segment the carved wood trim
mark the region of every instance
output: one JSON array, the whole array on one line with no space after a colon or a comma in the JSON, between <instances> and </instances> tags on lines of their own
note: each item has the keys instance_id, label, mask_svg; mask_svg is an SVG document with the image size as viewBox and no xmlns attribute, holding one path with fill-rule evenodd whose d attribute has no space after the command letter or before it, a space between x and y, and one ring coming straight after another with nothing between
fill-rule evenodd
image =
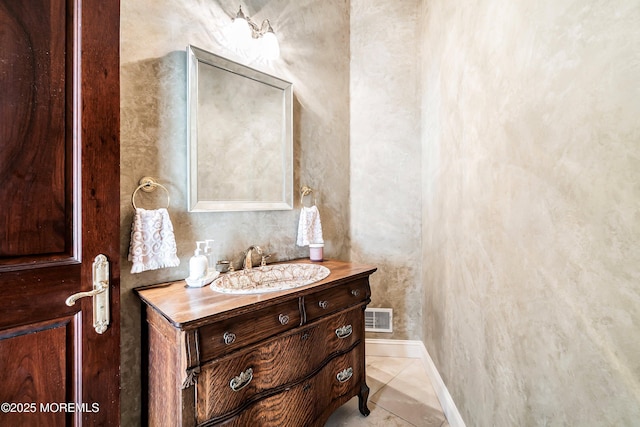
<instances>
[{"instance_id":1,"label":"carved wood trim","mask_svg":"<svg viewBox=\"0 0 640 427\"><path fill-rule=\"evenodd\" d=\"M197 381L197 378L200 373L201 368L198 366L195 367L187 369L186 374L187 374L182 384L182 388L183 390L196 385Z\"/></svg>"},{"instance_id":2,"label":"carved wood trim","mask_svg":"<svg viewBox=\"0 0 640 427\"><path fill-rule=\"evenodd\" d=\"M302 296L298 298L299 305L299 309L301 318L300 322L300 326L304 325L306 322L306 315L305 302L305 298L306 297Z\"/></svg>"}]
</instances>

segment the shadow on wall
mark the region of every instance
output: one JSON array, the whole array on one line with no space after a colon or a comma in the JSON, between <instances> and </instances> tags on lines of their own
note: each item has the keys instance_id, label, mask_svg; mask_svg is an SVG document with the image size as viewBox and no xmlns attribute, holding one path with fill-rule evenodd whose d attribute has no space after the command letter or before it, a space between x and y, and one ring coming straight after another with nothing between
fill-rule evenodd
<instances>
[{"instance_id":1,"label":"shadow on wall","mask_svg":"<svg viewBox=\"0 0 640 427\"><path fill-rule=\"evenodd\" d=\"M355 262L362 262L375 266L379 269L370 278L372 296L369 307L392 308L394 312L393 323L393 333L381 333L367 332L367 338L410 340L421 340L423 324L421 307L423 290L421 284L414 278L419 277L421 266L411 265L408 261L402 264L397 260L390 260L370 254L365 257L359 255L359 249L356 245L353 250Z\"/></svg>"}]
</instances>

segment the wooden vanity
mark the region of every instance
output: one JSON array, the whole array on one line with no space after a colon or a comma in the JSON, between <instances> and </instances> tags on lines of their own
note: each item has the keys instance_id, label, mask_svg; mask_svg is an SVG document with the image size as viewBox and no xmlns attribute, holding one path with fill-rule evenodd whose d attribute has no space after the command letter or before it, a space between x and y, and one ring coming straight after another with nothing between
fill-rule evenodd
<instances>
[{"instance_id":1,"label":"wooden vanity","mask_svg":"<svg viewBox=\"0 0 640 427\"><path fill-rule=\"evenodd\" d=\"M375 267L331 260L319 263L331 269L331 274L324 280L296 289L252 295L232 295L215 292L208 286L201 288L186 288L184 280L135 290L143 301L143 372L148 372L143 382L147 398L146 405L149 426L231 426L246 427L323 426L333 411L357 394L361 414L368 415L367 401L369 392L365 376L364 311L371 297L369 276L376 271Z\"/></svg>"}]
</instances>

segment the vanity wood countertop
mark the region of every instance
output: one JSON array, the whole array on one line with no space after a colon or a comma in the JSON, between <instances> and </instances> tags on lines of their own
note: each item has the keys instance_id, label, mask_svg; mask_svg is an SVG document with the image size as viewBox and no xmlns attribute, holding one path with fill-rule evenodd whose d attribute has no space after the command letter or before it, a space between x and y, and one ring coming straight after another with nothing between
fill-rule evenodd
<instances>
[{"instance_id":1,"label":"vanity wood countertop","mask_svg":"<svg viewBox=\"0 0 640 427\"><path fill-rule=\"evenodd\" d=\"M201 288L188 288L185 281L181 280L160 285L154 285L134 289L143 301L154 308L172 324L176 327L185 330L193 329L208 323L214 318L222 321L227 315L247 313L272 305L286 299L290 295L295 293L301 296L333 286L344 281L351 281L359 277L367 277L378 269L373 266L335 260L325 260L321 262L312 262L324 266L330 270L329 276L322 280L312 284L292 289L259 294L237 295L215 292L208 284ZM308 258L295 260L281 262L283 263L312 263Z\"/></svg>"}]
</instances>

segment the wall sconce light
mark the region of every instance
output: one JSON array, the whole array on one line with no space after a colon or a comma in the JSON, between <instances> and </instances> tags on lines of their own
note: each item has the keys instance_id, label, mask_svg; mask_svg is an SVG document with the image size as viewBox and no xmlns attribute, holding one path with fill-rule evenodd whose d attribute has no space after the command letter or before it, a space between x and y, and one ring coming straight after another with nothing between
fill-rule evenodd
<instances>
[{"instance_id":1,"label":"wall sconce light","mask_svg":"<svg viewBox=\"0 0 640 427\"><path fill-rule=\"evenodd\" d=\"M259 55L267 59L277 59L280 54L280 50L277 38L268 19L265 19L260 26L253 22L249 17L245 15L240 6L235 18L232 20L231 29L231 33L237 50L243 52L251 57Z\"/></svg>"}]
</instances>

